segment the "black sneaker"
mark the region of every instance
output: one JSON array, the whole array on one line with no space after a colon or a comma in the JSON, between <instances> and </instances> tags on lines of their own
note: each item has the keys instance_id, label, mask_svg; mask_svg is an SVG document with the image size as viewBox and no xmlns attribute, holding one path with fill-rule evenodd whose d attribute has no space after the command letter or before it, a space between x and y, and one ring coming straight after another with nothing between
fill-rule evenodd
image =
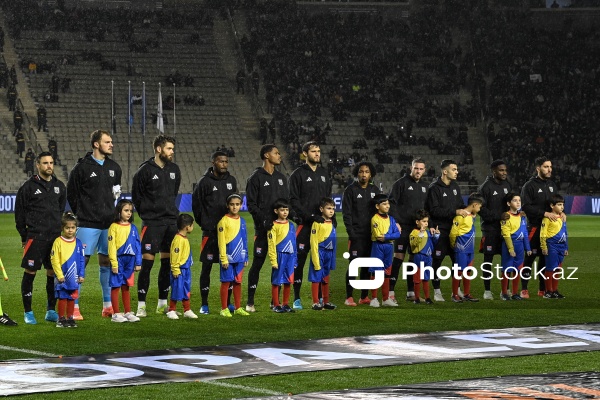
<instances>
[{"instance_id":1,"label":"black sneaker","mask_svg":"<svg viewBox=\"0 0 600 400\"><path fill-rule=\"evenodd\" d=\"M561 294L557 291L556 291L552 293L553 297L553 298L560 299L564 299L565 297L565 296Z\"/></svg>"},{"instance_id":2,"label":"black sneaker","mask_svg":"<svg viewBox=\"0 0 600 400\"><path fill-rule=\"evenodd\" d=\"M462 299L464 300L462 301L475 302L479 302L479 299L473 297L469 294L465 294Z\"/></svg>"},{"instance_id":3,"label":"black sneaker","mask_svg":"<svg viewBox=\"0 0 600 400\"><path fill-rule=\"evenodd\" d=\"M323 310L323 308L320 303L314 303L311 308L313 309L311 310L319 311Z\"/></svg>"},{"instance_id":4,"label":"black sneaker","mask_svg":"<svg viewBox=\"0 0 600 400\"><path fill-rule=\"evenodd\" d=\"M432 300L430 298L426 298L425 300L425 304L428 305L432 305L434 304Z\"/></svg>"},{"instance_id":5,"label":"black sneaker","mask_svg":"<svg viewBox=\"0 0 600 400\"><path fill-rule=\"evenodd\" d=\"M67 321L64 317L60 317L58 321L56 323L56 327L59 328L68 328L69 326L68 322Z\"/></svg>"},{"instance_id":6,"label":"black sneaker","mask_svg":"<svg viewBox=\"0 0 600 400\"><path fill-rule=\"evenodd\" d=\"M71 317L66 320L66 324L67 323L69 328L77 328L78 326L73 318Z\"/></svg>"},{"instance_id":7,"label":"black sneaker","mask_svg":"<svg viewBox=\"0 0 600 400\"><path fill-rule=\"evenodd\" d=\"M276 306L271 309L276 313L285 313L285 310L280 306Z\"/></svg>"},{"instance_id":8,"label":"black sneaker","mask_svg":"<svg viewBox=\"0 0 600 400\"><path fill-rule=\"evenodd\" d=\"M517 294L513 294L511 297L511 300L523 300L521 296Z\"/></svg>"},{"instance_id":9,"label":"black sneaker","mask_svg":"<svg viewBox=\"0 0 600 400\"><path fill-rule=\"evenodd\" d=\"M1 317L0 315L0 324L7 326L16 326L17 324L15 321L10 318L7 314L3 313Z\"/></svg>"},{"instance_id":10,"label":"black sneaker","mask_svg":"<svg viewBox=\"0 0 600 400\"><path fill-rule=\"evenodd\" d=\"M413 303L417 305L421 303L420 298L415 298L413 302Z\"/></svg>"},{"instance_id":11,"label":"black sneaker","mask_svg":"<svg viewBox=\"0 0 600 400\"><path fill-rule=\"evenodd\" d=\"M544 296L543 297L543 298L548 299L553 299L554 297L553 293L549 292L545 292Z\"/></svg>"},{"instance_id":12,"label":"black sneaker","mask_svg":"<svg viewBox=\"0 0 600 400\"><path fill-rule=\"evenodd\" d=\"M282 306L282 309L287 313L293 313L296 311L290 307L290 306L286 304L287 305Z\"/></svg>"},{"instance_id":13,"label":"black sneaker","mask_svg":"<svg viewBox=\"0 0 600 400\"><path fill-rule=\"evenodd\" d=\"M337 306L329 302L325 303L324 303L322 307L327 310L333 310L337 308Z\"/></svg>"}]
</instances>

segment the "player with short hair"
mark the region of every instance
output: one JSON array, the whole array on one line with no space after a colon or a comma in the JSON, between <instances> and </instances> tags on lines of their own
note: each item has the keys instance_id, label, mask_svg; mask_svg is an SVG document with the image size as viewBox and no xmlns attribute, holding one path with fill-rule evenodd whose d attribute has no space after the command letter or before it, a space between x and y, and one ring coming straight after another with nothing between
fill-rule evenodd
<instances>
[{"instance_id":1,"label":"player with short hair","mask_svg":"<svg viewBox=\"0 0 600 400\"><path fill-rule=\"evenodd\" d=\"M297 245L298 263L294 273L294 309L302 309L300 294L303 278L304 265L310 252L310 241L311 229L313 222L324 223L320 210L320 199L331 196L332 184L328 171L320 165L321 152L319 144L314 141L308 141L302 147L302 153L307 161L292 172L289 181L290 202L292 207L292 212L298 220ZM337 224L334 217L332 224Z\"/></svg>"},{"instance_id":2,"label":"player with short hair","mask_svg":"<svg viewBox=\"0 0 600 400\"><path fill-rule=\"evenodd\" d=\"M560 194L556 194L550 197L549 203L551 211L555 216L554 220L545 216L542 221L540 232L540 246L542 253L545 257L546 264L545 277L545 291L544 298L563 299L565 296L558 292L558 280L555 275L558 269L562 268L562 263L565 256L568 256L568 237L566 224L561 217L564 213L564 199Z\"/></svg>"},{"instance_id":3,"label":"player with short hair","mask_svg":"<svg viewBox=\"0 0 600 400\"><path fill-rule=\"evenodd\" d=\"M170 253L171 243L177 232L177 219L179 215L176 199L181 181L181 173L178 165L173 162L175 142L174 138L160 134L153 141L154 156L143 163L133 177L132 192L132 200L143 223L141 235L142 257L142 266L138 280L138 308L135 316L142 317L147 316L146 307L146 297L149 290L151 270L153 266L156 254L160 252L160 269L158 275L158 301L156 312L164 314L168 309L167 301L170 285Z\"/></svg>"},{"instance_id":4,"label":"player with short hair","mask_svg":"<svg viewBox=\"0 0 600 400\"><path fill-rule=\"evenodd\" d=\"M393 216L389 215L390 204L389 197L384 194L377 194L373 201L376 212L371 219L371 257L380 259L384 266L385 275L382 290L382 306L398 307L398 304L389 298L389 284L392 266L394 249L394 241L400 237L400 226L395 220ZM376 308L380 307L380 303L377 296L378 289L371 290L371 299L370 306ZM369 270L373 275L378 268L370 266Z\"/></svg>"},{"instance_id":5,"label":"player with short hair","mask_svg":"<svg viewBox=\"0 0 600 400\"><path fill-rule=\"evenodd\" d=\"M67 200L72 210L77 217L79 226L76 237L81 240L84 247L87 267L91 255L98 253L100 282L102 289L103 304L102 317L111 317L113 312L111 302L109 281L110 275L110 261L108 255L108 230L113 220L115 200L120 197L122 171L120 166L108 156L113 155L113 141L109 132L102 130L95 130L90 135L90 142L92 150L79 160L70 173L67 185ZM83 320L79 308L78 299L75 303L74 320ZM81 287L79 293L81 297Z\"/></svg>"},{"instance_id":6,"label":"player with short hair","mask_svg":"<svg viewBox=\"0 0 600 400\"><path fill-rule=\"evenodd\" d=\"M487 177L484 183L479 187L478 191L483 196L484 202L480 211L482 237L480 244L479 252L484 254L482 269L482 276L485 290L483 297L486 300L493 300L493 295L491 291L492 265L494 254L502 254L503 237L500 224L504 219L506 203L504 197L511 191L512 186L507 179L508 174L506 163L502 160L495 160L490 164L491 176Z\"/></svg>"},{"instance_id":7,"label":"player with short hair","mask_svg":"<svg viewBox=\"0 0 600 400\"><path fill-rule=\"evenodd\" d=\"M395 246L390 283L390 298L395 302L395 287L398 277L400 268L405 258L406 252L410 250L409 236L414 227L416 212L424 207L427 196L427 183L421 180L425 172L426 165L424 160L420 158L416 158L412 160L410 173L403 176L394 183L389 194L391 208L390 213L396 220L400 224L401 230L400 238L395 241ZM407 276L407 300L414 300L415 297L413 279L413 275Z\"/></svg>"},{"instance_id":8,"label":"player with short hair","mask_svg":"<svg viewBox=\"0 0 600 400\"><path fill-rule=\"evenodd\" d=\"M281 198L276 200L272 206L275 217L272 228L268 231L268 252L270 261L272 268L271 279L272 287L273 311L277 313L290 312L295 312L289 305L290 287L294 280L294 269L297 263L295 229L294 225L288 218L290 206L288 199ZM281 306L279 300L280 285L283 285L283 300Z\"/></svg>"},{"instance_id":9,"label":"player with short hair","mask_svg":"<svg viewBox=\"0 0 600 400\"><path fill-rule=\"evenodd\" d=\"M227 212L226 199L232 194L237 192L237 180L228 172L229 158L226 152L216 151L211 155L212 166L208 168L196 186L192 195L192 207L195 220L202 230L202 239L200 251L201 271L199 281L202 305L199 314L209 314L208 298L210 289L210 275L213 263L217 263L219 259L219 251L217 237L217 224Z\"/></svg>"},{"instance_id":10,"label":"player with short hair","mask_svg":"<svg viewBox=\"0 0 600 400\"><path fill-rule=\"evenodd\" d=\"M32 308L33 283L37 272L43 265L46 270L46 285L47 303L45 319L51 322L56 322L59 318L55 310L56 302L54 287L54 275L50 258L51 249L54 241L61 233L61 219L66 203L66 189L64 184L54 176L54 160L50 152L41 152L36 159L36 166L39 174L31 176L19 189L16 197L15 210L15 220L23 248L23 254L21 266L24 270L21 286L21 291L25 313L24 314L25 324L37 324Z\"/></svg>"},{"instance_id":11,"label":"player with short hair","mask_svg":"<svg viewBox=\"0 0 600 400\"><path fill-rule=\"evenodd\" d=\"M482 196L478 193L474 193L469 196L467 207L465 209L468 213L466 216L458 215L454 217L453 224L449 235L450 247L454 250L455 258L455 262L461 270L459 277L455 278L454 273L452 279L452 301L459 303L464 301L475 302L480 301L473 297L470 292L471 282L467 277L462 277L464 296L459 296L458 291L463 270L467 267L473 264L475 248L475 228L474 221L484 201Z\"/></svg>"},{"instance_id":12,"label":"player with short hair","mask_svg":"<svg viewBox=\"0 0 600 400\"><path fill-rule=\"evenodd\" d=\"M344 190L342 201L342 211L343 219L348 235L348 250L350 254L349 262L360 257L369 257L371 249L370 236L371 238L370 225L370 219L372 215L372 202L375 196L382 192L377 186L373 184L372 180L376 173L375 166L371 163L366 161L362 161L354 166L352 173L356 180ZM350 284L349 269L346 273L346 296L345 305L350 306L355 306L357 305L353 298L353 288ZM368 290L362 290L359 304L369 304ZM368 279L369 273L365 267L360 270L360 280Z\"/></svg>"},{"instance_id":13,"label":"player with short hair","mask_svg":"<svg viewBox=\"0 0 600 400\"><path fill-rule=\"evenodd\" d=\"M548 208L550 197L558 193L558 188L554 182L550 179L552 175L552 163L550 159L545 156L540 156L534 160L536 175L524 184L521 191L522 208L528 218L530 243L532 252L530 256L525 257L522 284L521 298L529 298L528 284L531 270L534 266L535 257L539 257L538 268L542 269L546 266L545 257L541 251L540 242L540 231L542 220L545 216L554 223L559 218L566 222L566 216L564 212L558 217ZM540 278L538 295L542 297L545 293L545 280Z\"/></svg>"},{"instance_id":14,"label":"player with short hair","mask_svg":"<svg viewBox=\"0 0 600 400\"><path fill-rule=\"evenodd\" d=\"M267 256L271 251L267 234L272 227L274 218L273 205L277 199L289 199L288 182L286 176L275 168L281 164L281 155L276 145L267 143L260 148L260 157L263 162L262 167L258 167L247 180L246 189L246 202L248 210L252 216L255 230L253 260L252 264L248 273L248 294L246 311L255 313L254 298L259 279L259 274Z\"/></svg>"},{"instance_id":15,"label":"player with short hair","mask_svg":"<svg viewBox=\"0 0 600 400\"><path fill-rule=\"evenodd\" d=\"M191 310L190 301L190 297L192 280L191 273L191 268L193 264L193 259L188 237L188 234L192 232L194 228L194 218L187 214L180 214L177 219L177 227L178 231L171 243L170 254L170 277L171 295L170 299L169 310L165 315L170 319L179 319L176 309L177 302L181 301L184 309L183 318L197 319L199 317Z\"/></svg>"},{"instance_id":16,"label":"player with short hair","mask_svg":"<svg viewBox=\"0 0 600 400\"><path fill-rule=\"evenodd\" d=\"M411 250L413 257L413 263L417 265L417 269L413 276L414 289L415 295L414 304L420 304L420 289L422 283L425 297L424 303L431 306L433 303L430 297L429 283L430 275L428 270L423 269L423 278L421 278L421 263L423 264L423 268L427 267L431 267L432 261L432 254L435 244L438 241L440 233L436 226L432 233L428 228L429 224L429 215L425 210L421 209L416 212L415 218L416 226L412 231L409 238Z\"/></svg>"},{"instance_id":17,"label":"player with short hair","mask_svg":"<svg viewBox=\"0 0 600 400\"><path fill-rule=\"evenodd\" d=\"M443 302L444 300L440 287L440 281L437 276L437 272L442 263L444 258L449 255L453 264L455 261L455 255L450 246L449 236L453 221L455 216L459 215L465 217L470 213L464 209L465 206L463 202L459 186L456 180L458 174L458 170L456 162L450 159L446 159L441 162L441 176L432 182L429 188L425 205L425 210L429 212L430 216L430 225L438 227L440 231L440 237L434 249L432 267L436 276L433 277L434 297L435 301Z\"/></svg>"},{"instance_id":18,"label":"player with short hair","mask_svg":"<svg viewBox=\"0 0 600 400\"><path fill-rule=\"evenodd\" d=\"M311 244L310 251L311 256L309 266L308 280L311 282L312 306L312 310L319 311L324 309L329 310L333 310L337 306L329 301L330 272L335 269L336 263L336 229L333 223L333 218L335 211L335 203L333 199L324 196L319 203L319 209L324 222L320 222L314 221L311 228L310 240ZM322 303L320 299L319 292L322 296Z\"/></svg>"}]
</instances>

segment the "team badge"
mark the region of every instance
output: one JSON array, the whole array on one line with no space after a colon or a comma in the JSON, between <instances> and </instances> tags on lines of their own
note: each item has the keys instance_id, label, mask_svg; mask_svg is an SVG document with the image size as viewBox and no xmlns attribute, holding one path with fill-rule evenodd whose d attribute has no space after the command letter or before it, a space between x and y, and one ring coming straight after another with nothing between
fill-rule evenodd
<instances>
[{"instance_id":1,"label":"team badge","mask_svg":"<svg viewBox=\"0 0 600 400\"><path fill-rule=\"evenodd\" d=\"M223 227L219 227L218 231L219 229L219 232L223 232Z\"/></svg>"},{"instance_id":2,"label":"team badge","mask_svg":"<svg viewBox=\"0 0 600 400\"><path fill-rule=\"evenodd\" d=\"M110 177L114 177L115 175L114 170L109 170L109 175Z\"/></svg>"},{"instance_id":3,"label":"team badge","mask_svg":"<svg viewBox=\"0 0 600 400\"><path fill-rule=\"evenodd\" d=\"M455 189L453 189L453 193L456 197L457 193L457 190Z\"/></svg>"},{"instance_id":4,"label":"team badge","mask_svg":"<svg viewBox=\"0 0 600 400\"><path fill-rule=\"evenodd\" d=\"M492 246L486 246L487 251L492 251Z\"/></svg>"},{"instance_id":5,"label":"team badge","mask_svg":"<svg viewBox=\"0 0 600 400\"><path fill-rule=\"evenodd\" d=\"M357 251L355 249L353 252L352 250L352 255L353 257L357 257L358 255Z\"/></svg>"},{"instance_id":6,"label":"team badge","mask_svg":"<svg viewBox=\"0 0 600 400\"><path fill-rule=\"evenodd\" d=\"M314 234L316 234L316 229L312 229L311 233Z\"/></svg>"},{"instance_id":7,"label":"team badge","mask_svg":"<svg viewBox=\"0 0 600 400\"><path fill-rule=\"evenodd\" d=\"M403 251L405 249L402 247L405 247L401 244L397 246L397 248L399 251Z\"/></svg>"},{"instance_id":8,"label":"team badge","mask_svg":"<svg viewBox=\"0 0 600 400\"><path fill-rule=\"evenodd\" d=\"M213 254L207 254L207 259L208 261L212 261L213 259Z\"/></svg>"},{"instance_id":9,"label":"team badge","mask_svg":"<svg viewBox=\"0 0 600 400\"><path fill-rule=\"evenodd\" d=\"M378 226L377 222L376 224L375 222L373 225L374 228L377 228Z\"/></svg>"},{"instance_id":10,"label":"team badge","mask_svg":"<svg viewBox=\"0 0 600 400\"><path fill-rule=\"evenodd\" d=\"M28 260L28 266L33 267L35 263L34 260ZM54 255L54 251L52 251L52 255Z\"/></svg>"},{"instance_id":11,"label":"team badge","mask_svg":"<svg viewBox=\"0 0 600 400\"><path fill-rule=\"evenodd\" d=\"M537 255L537 249L532 249L532 253L533 255Z\"/></svg>"},{"instance_id":12,"label":"team badge","mask_svg":"<svg viewBox=\"0 0 600 400\"><path fill-rule=\"evenodd\" d=\"M441 257L441 250L436 250L435 253L435 255L439 257L440 255Z\"/></svg>"},{"instance_id":13,"label":"team badge","mask_svg":"<svg viewBox=\"0 0 600 400\"><path fill-rule=\"evenodd\" d=\"M300 250L304 250L305 246L304 244L300 243L298 245L298 249Z\"/></svg>"},{"instance_id":14,"label":"team badge","mask_svg":"<svg viewBox=\"0 0 600 400\"><path fill-rule=\"evenodd\" d=\"M371 198L374 198L376 194L375 193L371 193Z\"/></svg>"},{"instance_id":15,"label":"team badge","mask_svg":"<svg viewBox=\"0 0 600 400\"><path fill-rule=\"evenodd\" d=\"M268 237L270 238L268 239L272 239L273 237L272 233L269 233Z\"/></svg>"},{"instance_id":16,"label":"team badge","mask_svg":"<svg viewBox=\"0 0 600 400\"><path fill-rule=\"evenodd\" d=\"M145 250L150 251L151 249L151 244L145 244Z\"/></svg>"},{"instance_id":17,"label":"team badge","mask_svg":"<svg viewBox=\"0 0 600 400\"><path fill-rule=\"evenodd\" d=\"M175 253L179 253L180 251L180 249L179 248L175 248L174 251Z\"/></svg>"},{"instance_id":18,"label":"team badge","mask_svg":"<svg viewBox=\"0 0 600 400\"><path fill-rule=\"evenodd\" d=\"M421 188L423 193L427 192L426 191L426 188L424 187Z\"/></svg>"},{"instance_id":19,"label":"team badge","mask_svg":"<svg viewBox=\"0 0 600 400\"><path fill-rule=\"evenodd\" d=\"M232 190L232 185L231 183L227 183L226 186L228 190Z\"/></svg>"},{"instance_id":20,"label":"team badge","mask_svg":"<svg viewBox=\"0 0 600 400\"><path fill-rule=\"evenodd\" d=\"M108 241L112 241L113 239L113 238L110 234L107 239Z\"/></svg>"},{"instance_id":21,"label":"team badge","mask_svg":"<svg viewBox=\"0 0 600 400\"><path fill-rule=\"evenodd\" d=\"M326 180L325 176L321 176L321 178L322 182L326 182Z\"/></svg>"},{"instance_id":22,"label":"team badge","mask_svg":"<svg viewBox=\"0 0 600 400\"><path fill-rule=\"evenodd\" d=\"M170 179L175 179L176 174L174 173L170 173Z\"/></svg>"},{"instance_id":23,"label":"team badge","mask_svg":"<svg viewBox=\"0 0 600 400\"><path fill-rule=\"evenodd\" d=\"M455 222L454 223L455 226L459 226L459 224L457 221Z\"/></svg>"},{"instance_id":24,"label":"team badge","mask_svg":"<svg viewBox=\"0 0 600 400\"><path fill-rule=\"evenodd\" d=\"M553 192L553 187L549 187L550 192Z\"/></svg>"},{"instance_id":25,"label":"team badge","mask_svg":"<svg viewBox=\"0 0 600 400\"><path fill-rule=\"evenodd\" d=\"M508 190L509 189L505 188L503 190L505 194L508 194Z\"/></svg>"},{"instance_id":26,"label":"team badge","mask_svg":"<svg viewBox=\"0 0 600 400\"><path fill-rule=\"evenodd\" d=\"M283 185L283 180L282 179L278 179L278 181L279 185Z\"/></svg>"},{"instance_id":27,"label":"team badge","mask_svg":"<svg viewBox=\"0 0 600 400\"><path fill-rule=\"evenodd\" d=\"M256 250L256 254L260 255L261 253L262 255L262 248L257 247Z\"/></svg>"},{"instance_id":28,"label":"team badge","mask_svg":"<svg viewBox=\"0 0 600 400\"><path fill-rule=\"evenodd\" d=\"M60 194L60 188L58 187L54 187L54 190L55 194Z\"/></svg>"}]
</instances>

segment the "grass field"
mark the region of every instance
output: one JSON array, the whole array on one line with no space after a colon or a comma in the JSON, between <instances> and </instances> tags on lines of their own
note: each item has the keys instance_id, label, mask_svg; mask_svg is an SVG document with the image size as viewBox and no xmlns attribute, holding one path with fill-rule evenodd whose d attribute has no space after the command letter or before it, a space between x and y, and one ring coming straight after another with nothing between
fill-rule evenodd
<instances>
[{"instance_id":1,"label":"grass field","mask_svg":"<svg viewBox=\"0 0 600 400\"><path fill-rule=\"evenodd\" d=\"M30 326L24 325L20 289L22 272L20 268L21 246L14 225L14 215L0 215L0 253L10 278L8 282L0 282L3 310L20 324L15 328L0 328L0 344L69 356L87 354L203 346L367 335L535 326L600 322L600 308L597 286L600 276L597 226L600 221L597 217L573 216L569 217L570 253L563 266L579 268L575 275L578 279L560 282L560 291L568 297L563 300L547 300L536 298L521 302L503 302L498 300L500 285L496 280L492 287L496 300L470 304L438 303L428 308L403 301L397 309L343 306L345 292L344 279L347 263L340 255L347 249L344 226L338 227L338 268L331 277L332 301L340 306L333 312L317 312L306 310L293 314L275 314L269 310L270 293L269 268L264 265L256 300L257 312L249 317L228 319L218 316L218 267L213 266L210 303L212 313L197 320L172 321L161 315L151 314L138 324L115 324L100 317L101 298L96 257L92 258L88 267L81 305L85 319L77 330L61 330L43 321L45 302L44 275L39 275L35 282L34 308L39 325ZM265 395L251 388L294 394L315 391L390 385L504 375L576 371L599 371L600 355L597 351L571 354L503 358L364 369L237 378L220 381L236 386L225 387L201 382L89 390L70 393L69 398L90 399L151 398L173 396L181 399L194 398L214 399ZM197 261L192 271L193 278L192 307L196 312L200 305L198 282L201 264ZM150 308L156 304L156 283L157 263L154 269L148 304ZM198 228L191 234L192 248L197 260L201 233ZM1 351L0 360L31 357L21 352ZM483 283L478 280L473 283L473 294L479 298L483 292ZM309 285L303 287L303 304L310 304ZM396 288L397 297L402 298L406 285L401 281ZM442 289L449 300L450 282L442 282ZM65 394L43 394L44 398L63 398ZM482 255L476 254L476 265L482 261ZM247 289L244 281L242 304ZM41 398L41 394L22 398ZM536 289L537 283L532 282L531 287Z\"/></svg>"}]
</instances>

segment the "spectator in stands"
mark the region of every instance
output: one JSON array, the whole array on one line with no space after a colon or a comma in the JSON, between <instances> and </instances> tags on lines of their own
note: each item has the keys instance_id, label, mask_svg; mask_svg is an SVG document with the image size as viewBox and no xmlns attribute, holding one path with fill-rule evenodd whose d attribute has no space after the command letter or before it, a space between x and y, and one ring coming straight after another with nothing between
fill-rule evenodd
<instances>
[{"instance_id":1,"label":"spectator in stands","mask_svg":"<svg viewBox=\"0 0 600 400\"><path fill-rule=\"evenodd\" d=\"M241 69L237 72L236 76L237 92L237 94L241 94L239 93L245 94L245 90L246 74L243 69Z\"/></svg>"},{"instance_id":2,"label":"spectator in stands","mask_svg":"<svg viewBox=\"0 0 600 400\"><path fill-rule=\"evenodd\" d=\"M28 148L27 152L25 155L24 163L25 165L25 174L26 172L28 178L32 176L34 172L34 165L35 157L36 157L31 148Z\"/></svg>"},{"instance_id":3,"label":"spectator in stands","mask_svg":"<svg viewBox=\"0 0 600 400\"><path fill-rule=\"evenodd\" d=\"M259 94L260 76L257 70L256 69L252 72L251 76L252 86L255 93L257 95Z\"/></svg>"},{"instance_id":4,"label":"spectator in stands","mask_svg":"<svg viewBox=\"0 0 600 400\"><path fill-rule=\"evenodd\" d=\"M56 139L52 136L48 142L48 147L49 151L52 155L55 163L55 165L61 165L60 159L59 159L57 143Z\"/></svg>"},{"instance_id":5,"label":"spectator in stands","mask_svg":"<svg viewBox=\"0 0 600 400\"><path fill-rule=\"evenodd\" d=\"M16 111L17 91L15 86L11 84L7 92L8 103L9 107L9 111Z\"/></svg>"},{"instance_id":6,"label":"spectator in stands","mask_svg":"<svg viewBox=\"0 0 600 400\"><path fill-rule=\"evenodd\" d=\"M16 154L18 154L20 158L23 158L23 153L25 150L25 139L23 134L20 130L16 132L15 138L17 147Z\"/></svg>"},{"instance_id":7,"label":"spectator in stands","mask_svg":"<svg viewBox=\"0 0 600 400\"><path fill-rule=\"evenodd\" d=\"M42 104L38 109L37 112L38 128L38 132L42 131L40 130L43 129L45 133L46 131L47 133L47 113L45 108Z\"/></svg>"},{"instance_id":8,"label":"spectator in stands","mask_svg":"<svg viewBox=\"0 0 600 400\"><path fill-rule=\"evenodd\" d=\"M23 123L23 116L22 112L18 109L16 109L13 114L13 118L14 128L13 135L15 135L21 130Z\"/></svg>"}]
</instances>

